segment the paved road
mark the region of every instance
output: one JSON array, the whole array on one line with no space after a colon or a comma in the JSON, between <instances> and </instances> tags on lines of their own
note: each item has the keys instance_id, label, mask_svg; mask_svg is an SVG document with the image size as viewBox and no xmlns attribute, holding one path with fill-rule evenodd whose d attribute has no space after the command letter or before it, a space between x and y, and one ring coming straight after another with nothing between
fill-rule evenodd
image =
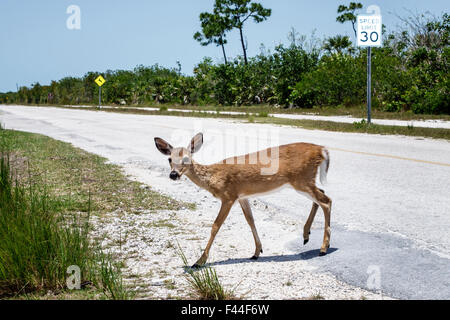
<instances>
[{"instance_id":1,"label":"paved road","mask_svg":"<svg viewBox=\"0 0 450 320\"><path fill-rule=\"evenodd\" d=\"M450 129L450 121L438 119L434 120L406 120L384 119L375 119L377 118L371 120L374 124L390 126L401 126L406 127L408 126L430 128L439 128ZM342 123L347 123L351 124L355 122L359 122L363 119L349 116L324 116L309 114L289 114L275 113L268 116L272 117L299 120L313 120L328 121ZM250 113L231 111L221 111L218 113L226 115L244 115L248 114L253 115L258 115L255 113ZM189 113L194 111L186 109L173 109L169 108L168 111L183 112ZM153 111L158 111L160 108L150 107L143 107L138 109ZM93 106L67 105L66 107L91 107ZM206 110L206 113L216 114L218 111ZM126 107L121 107L103 106L103 108L128 108Z\"/></svg>"},{"instance_id":2,"label":"paved road","mask_svg":"<svg viewBox=\"0 0 450 320\"><path fill-rule=\"evenodd\" d=\"M450 143L446 141L406 137L325 132L255 124L243 124L238 121L133 115L51 108L0 106L0 121L7 128L46 134L54 138L70 142L77 146L106 157L116 163L123 164L135 161L145 162L150 167L168 171L167 160L156 151L153 144L153 137L158 136L166 138L175 145L185 145L194 133L201 131L206 135L203 149L196 157L198 162L211 163L230 155L253 151L272 145L301 141L316 143L327 146L331 154L331 164L326 191L333 200L332 223L332 247L328 256L317 260L315 246L321 242L323 219L319 213L314 225L310 244L306 247L295 241L284 244L293 252L292 259L304 259L325 272L331 272L344 281L363 287L367 285L368 271L380 270L381 288L384 294L399 298L440 299L450 299L450 191ZM267 214L275 214L305 219L310 207L310 201L287 189L260 199L267 207ZM161 189L169 188L156 178L153 183ZM172 190L172 195L177 197L181 190ZM272 257L263 257L261 261L271 261Z\"/></svg>"}]
</instances>

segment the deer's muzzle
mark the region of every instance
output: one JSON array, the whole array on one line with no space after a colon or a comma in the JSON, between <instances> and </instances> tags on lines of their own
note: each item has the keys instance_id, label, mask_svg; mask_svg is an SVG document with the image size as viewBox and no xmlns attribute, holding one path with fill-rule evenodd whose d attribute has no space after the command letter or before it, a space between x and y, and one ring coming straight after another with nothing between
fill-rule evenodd
<instances>
[{"instance_id":1,"label":"deer's muzzle","mask_svg":"<svg viewBox=\"0 0 450 320\"><path fill-rule=\"evenodd\" d=\"M180 174L178 172L174 171L172 171L169 176L170 178L170 179L174 180L178 180L180 178Z\"/></svg>"}]
</instances>

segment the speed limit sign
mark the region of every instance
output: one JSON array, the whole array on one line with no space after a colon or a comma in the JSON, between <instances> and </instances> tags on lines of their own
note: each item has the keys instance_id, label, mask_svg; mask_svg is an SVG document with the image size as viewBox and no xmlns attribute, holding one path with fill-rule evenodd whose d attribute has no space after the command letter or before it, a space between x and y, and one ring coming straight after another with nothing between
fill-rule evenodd
<instances>
[{"instance_id":1,"label":"speed limit sign","mask_svg":"<svg viewBox=\"0 0 450 320\"><path fill-rule=\"evenodd\" d=\"M358 46L366 46L370 47L375 46L382 46L382 19L381 15L359 15L357 18L358 25L357 36L357 42Z\"/></svg>"},{"instance_id":2,"label":"speed limit sign","mask_svg":"<svg viewBox=\"0 0 450 320\"><path fill-rule=\"evenodd\" d=\"M381 12L380 8L376 5L372 5L367 8L367 15L357 15L357 45L363 47L367 47L367 113L368 123L371 124L371 102L372 70L371 61L372 55L371 51L372 47L382 47L382 21ZM375 14L370 14L372 12Z\"/></svg>"}]
</instances>

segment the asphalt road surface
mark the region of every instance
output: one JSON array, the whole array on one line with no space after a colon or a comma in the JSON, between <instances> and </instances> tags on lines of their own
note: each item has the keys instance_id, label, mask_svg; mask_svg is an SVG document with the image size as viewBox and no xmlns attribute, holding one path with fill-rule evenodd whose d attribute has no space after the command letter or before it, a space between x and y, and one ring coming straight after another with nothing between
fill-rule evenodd
<instances>
[{"instance_id":1,"label":"asphalt road surface","mask_svg":"<svg viewBox=\"0 0 450 320\"><path fill-rule=\"evenodd\" d=\"M315 243L317 248L311 245L303 246L300 239L284 244L295 253L291 258L306 260L322 272L330 272L345 282L365 288L369 281L385 295L406 299L450 299L450 143L446 141L410 137L328 132L287 127L243 123L239 121L160 116L150 116L38 107L2 106L0 108L0 122L6 128L44 134L106 157L113 163L124 164L140 161L169 174L167 160L154 147L153 138L157 136L166 139L175 146L185 146L193 135L200 131L204 133L205 141L203 148L194 158L201 163L212 163L228 156L250 152L275 145L296 142L308 142L324 145L330 150L331 162L327 184L324 188L333 201L331 246L329 254L321 259L316 256L323 232L323 220L320 210L313 226L310 243ZM306 219L311 204L309 200L288 189L260 198L268 213ZM152 185L160 189L169 188L156 179ZM262 255L260 261L269 263L277 258ZM170 195L177 197L178 191L174 190Z\"/></svg>"}]
</instances>

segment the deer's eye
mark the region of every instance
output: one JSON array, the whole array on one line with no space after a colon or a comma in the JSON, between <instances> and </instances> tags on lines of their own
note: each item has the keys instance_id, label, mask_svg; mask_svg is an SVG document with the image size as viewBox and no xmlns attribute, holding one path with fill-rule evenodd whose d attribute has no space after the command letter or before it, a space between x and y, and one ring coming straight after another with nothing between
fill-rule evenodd
<instances>
[{"instance_id":1,"label":"deer's eye","mask_svg":"<svg viewBox=\"0 0 450 320\"><path fill-rule=\"evenodd\" d=\"M190 160L189 157L186 156L182 158L182 164L189 164Z\"/></svg>"},{"instance_id":2,"label":"deer's eye","mask_svg":"<svg viewBox=\"0 0 450 320\"><path fill-rule=\"evenodd\" d=\"M170 157L168 160L170 164L172 163L172 159Z\"/></svg>"}]
</instances>

